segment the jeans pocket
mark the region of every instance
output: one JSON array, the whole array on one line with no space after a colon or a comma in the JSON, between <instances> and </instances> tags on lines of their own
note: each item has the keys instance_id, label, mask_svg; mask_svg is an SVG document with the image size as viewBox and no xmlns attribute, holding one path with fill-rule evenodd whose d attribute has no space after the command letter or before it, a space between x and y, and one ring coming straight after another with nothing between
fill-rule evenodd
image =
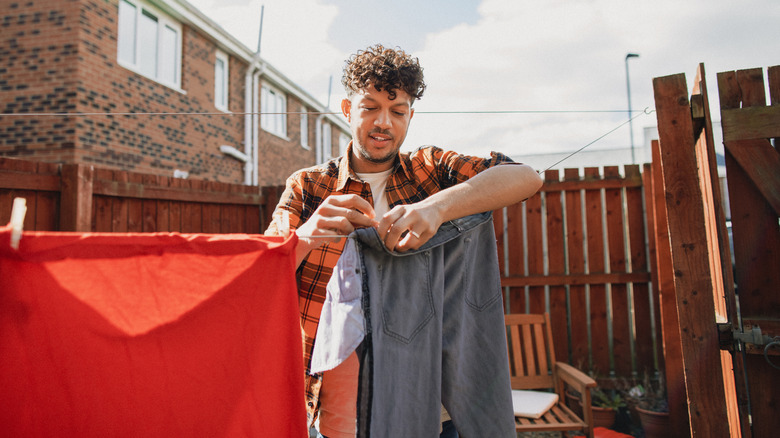
<instances>
[{"instance_id":1,"label":"jeans pocket","mask_svg":"<svg viewBox=\"0 0 780 438\"><path fill-rule=\"evenodd\" d=\"M434 316L434 307L431 287L430 268L430 254L425 251L414 256L394 258L392 272L386 270L381 277L381 303L384 333L405 344L409 344ZM408 277L399 282L394 280L399 274ZM398 287L399 283L414 286L410 287ZM411 282L409 276L415 277Z\"/></svg>"},{"instance_id":2,"label":"jeans pocket","mask_svg":"<svg viewBox=\"0 0 780 438\"><path fill-rule=\"evenodd\" d=\"M464 265L462 286L464 291L464 298L466 303L475 310L482 311L502 297L500 281L500 276L497 253L495 245L480 244L480 239L468 237L463 240L466 248L465 254L472 256L473 261Z\"/></svg>"}]
</instances>

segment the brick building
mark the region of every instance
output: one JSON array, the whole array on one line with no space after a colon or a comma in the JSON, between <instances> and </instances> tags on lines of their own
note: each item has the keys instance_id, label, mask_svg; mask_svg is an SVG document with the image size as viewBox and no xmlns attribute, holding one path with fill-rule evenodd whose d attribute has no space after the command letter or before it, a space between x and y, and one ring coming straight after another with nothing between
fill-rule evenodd
<instances>
[{"instance_id":1,"label":"brick building","mask_svg":"<svg viewBox=\"0 0 780 438\"><path fill-rule=\"evenodd\" d=\"M68 163L86 163L98 167L260 186L282 184L289 173L339 154L349 140L349 127L340 115L327 114L327 108L184 0L0 0L0 107L0 156Z\"/></svg>"}]
</instances>

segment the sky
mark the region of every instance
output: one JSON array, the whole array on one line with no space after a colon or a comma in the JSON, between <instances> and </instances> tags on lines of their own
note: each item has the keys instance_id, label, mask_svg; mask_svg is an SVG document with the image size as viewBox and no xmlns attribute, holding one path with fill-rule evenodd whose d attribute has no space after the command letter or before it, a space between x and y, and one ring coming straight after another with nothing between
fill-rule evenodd
<instances>
[{"instance_id":1,"label":"sky","mask_svg":"<svg viewBox=\"0 0 780 438\"><path fill-rule=\"evenodd\" d=\"M575 151L593 142L589 149L625 148L631 144L629 124L616 128L629 120L626 68L628 64L635 144L643 144L643 128L655 126L652 78L685 73L690 91L698 64L704 63L714 121L720 120L716 76L718 72L780 65L780 0L646 0L641 2L622 0L222 0L187 0L252 50L257 50L261 5L264 9L260 56L316 98L337 111L344 92L340 82L344 62L353 53L376 43L401 48L420 59L427 86L424 96L414 104L415 111L403 151L428 143L467 154L483 156L494 150L513 155ZM628 52L640 55L626 60Z\"/></svg>"}]
</instances>

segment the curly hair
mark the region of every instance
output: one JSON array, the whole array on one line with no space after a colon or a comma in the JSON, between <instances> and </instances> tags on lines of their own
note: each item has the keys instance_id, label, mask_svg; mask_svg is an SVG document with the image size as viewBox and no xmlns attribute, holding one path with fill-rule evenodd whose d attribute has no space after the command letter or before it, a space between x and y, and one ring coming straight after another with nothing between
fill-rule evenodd
<instances>
[{"instance_id":1,"label":"curly hair","mask_svg":"<svg viewBox=\"0 0 780 438\"><path fill-rule=\"evenodd\" d=\"M399 48L394 49L386 48L379 43L353 54L345 63L342 80L349 99L358 91L371 85L378 91L386 90L391 100L396 99L396 90L402 90L411 96L413 100L421 98L426 87L423 77L423 70L420 66L417 58L411 56Z\"/></svg>"}]
</instances>

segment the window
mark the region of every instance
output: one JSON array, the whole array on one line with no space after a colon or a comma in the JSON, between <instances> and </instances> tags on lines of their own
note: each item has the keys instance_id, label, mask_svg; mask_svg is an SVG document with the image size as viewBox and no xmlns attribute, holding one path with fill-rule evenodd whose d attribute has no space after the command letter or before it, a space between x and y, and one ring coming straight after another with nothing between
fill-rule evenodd
<instances>
[{"instance_id":1,"label":"window","mask_svg":"<svg viewBox=\"0 0 780 438\"><path fill-rule=\"evenodd\" d=\"M118 61L123 66L164 84L176 88L180 88L181 44L181 26L145 4L137 0L120 0L119 7L118 32Z\"/></svg>"},{"instance_id":2,"label":"window","mask_svg":"<svg viewBox=\"0 0 780 438\"><path fill-rule=\"evenodd\" d=\"M332 134L331 136L332 129L330 124L326 122L322 126L322 153L323 161L333 158L332 145Z\"/></svg>"},{"instance_id":3,"label":"window","mask_svg":"<svg viewBox=\"0 0 780 438\"><path fill-rule=\"evenodd\" d=\"M218 50L216 54L215 67L215 107L226 112L228 109L228 86L229 82L228 75L228 58L226 54Z\"/></svg>"},{"instance_id":4,"label":"window","mask_svg":"<svg viewBox=\"0 0 780 438\"><path fill-rule=\"evenodd\" d=\"M309 131L308 126L309 128L308 117L308 111L305 106L301 106L300 115L300 120L301 142L301 146L306 149L310 149L309 144Z\"/></svg>"},{"instance_id":5,"label":"window","mask_svg":"<svg viewBox=\"0 0 780 438\"><path fill-rule=\"evenodd\" d=\"M287 120L286 113L286 96L279 91L264 83L261 90L261 127L267 132L272 133L281 137L286 138L287 134L286 124Z\"/></svg>"}]
</instances>

